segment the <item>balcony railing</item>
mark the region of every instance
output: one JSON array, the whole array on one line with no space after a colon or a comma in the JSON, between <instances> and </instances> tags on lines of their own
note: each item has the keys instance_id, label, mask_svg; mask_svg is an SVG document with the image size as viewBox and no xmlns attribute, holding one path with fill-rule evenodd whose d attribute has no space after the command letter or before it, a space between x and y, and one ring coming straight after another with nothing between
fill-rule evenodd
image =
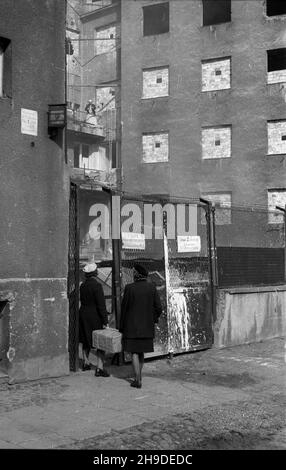
<instances>
[{"instance_id":1,"label":"balcony railing","mask_svg":"<svg viewBox=\"0 0 286 470\"><path fill-rule=\"evenodd\" d=\"M116 188L118 183L119 177L119 170L116 168L108 170L87 169L83 168L72 168L71 170L73 178L78 181L94 183L103 186L111 188Z\"/></svg>"},{"instance_id":2,"label":"balcony railing","mask_svg":"<svg viewBox=\"0 0 286 470\"><path fill-rule=\"evenodd\" d=\"M67 129L71 131L83 133L93 135L98 137L105 138L106 136L105 130L103 126L99 125L98 121L98 117L81 111L68 108L67 111Z\"/></svg>"}]
</instances>

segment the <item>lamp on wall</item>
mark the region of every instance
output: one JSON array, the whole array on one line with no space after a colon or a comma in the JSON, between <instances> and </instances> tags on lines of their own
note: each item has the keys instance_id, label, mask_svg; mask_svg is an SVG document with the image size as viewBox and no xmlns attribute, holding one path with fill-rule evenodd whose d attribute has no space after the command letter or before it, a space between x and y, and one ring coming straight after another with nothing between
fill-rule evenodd
<instances>
[{"instance_id":1,"label":"lamp on wall","mask_svg":"<svg viewBox=\"0 0 286 470\"><path fill-rule=\"evenodd\" d=\"M58 104L56 105L49 105L48 118L48 126L50 129L57 128L64 128L66 125L66 104Z\"/></svg>"},{"instance_id":2,"label":"lamp on wall","mask_svg":"<svg viewBox=\"0 0 286 470\"><path fill-rule=\"evenodd\" d=\"M59 145L63 148L65 147L65 140L64 138L67 119L66 104L55 104L53 105L49 105L48 114L48 133L51 139L55 141Z\"/></svg>"}]
</instances>

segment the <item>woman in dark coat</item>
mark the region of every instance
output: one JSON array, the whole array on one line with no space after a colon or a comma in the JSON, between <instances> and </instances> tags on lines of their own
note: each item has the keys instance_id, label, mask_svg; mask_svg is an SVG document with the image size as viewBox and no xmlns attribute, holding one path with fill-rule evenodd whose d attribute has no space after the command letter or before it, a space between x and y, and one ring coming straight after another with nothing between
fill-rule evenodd
<instances>
[{"instance_id":1,"label":"woman in dark coat","mask_svg":"<svg viewBox=\"0 0 286 470\"><path fill-rule=\"evenodd\" d=\"M84 364L83 365L83 370L90 370L91 368L89 361L89 354L92 347L92 332L95 330L101 329L108 326L108 320L103 289L101 284L96 280L97 272L97 265L94 263L88 263L83 269L86 278L80 287L80 300L81 304L79 312L79 340L82 344ZM98 350L96 351L97 361L97 365L95 373L96 376L109 376L108 372L104 369L103 363L104 359L104 351Z\"/></svg>"},{"instance_id":2,"label":"woman in dark coat","mask_svg":"<svg viewBox=\"0 0 286 470\"><path fill-rule=\"evenodd\" d=\"M161 302L157 291L155 285L147 281L148 272L144 267L139 264L134 264L134 283L126 285L122 302L121 312L120 329L123 339L123 350L132 354L132 362L135 378L131 383L131 387L141 388L142 384L142 370L144 363L144 352L153 352L153 342L155 331L155 326L162 312Z\"/></svg>"}]
</instances>

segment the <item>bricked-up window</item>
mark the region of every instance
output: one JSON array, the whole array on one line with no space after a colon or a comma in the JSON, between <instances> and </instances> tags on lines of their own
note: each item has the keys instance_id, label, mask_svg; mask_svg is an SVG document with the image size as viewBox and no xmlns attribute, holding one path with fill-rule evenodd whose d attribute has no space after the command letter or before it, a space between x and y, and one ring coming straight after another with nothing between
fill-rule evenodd
<instances>
[{"instance_id":1,"label":"bricked-up window","mask_svg":"<svg viewBox=\"0 0 286 470\"><path fill-rule=\"evenodd\" d=\"M222 58L218 59L206 60L202 61L202 92L229 89L231 86L231 58Z\"/></svg>"},{"instance_id":2,"label":"bricked-up window","mask_svg":"<svg viewBox=\"0 0 286 470\"><path fill-rule=\"evenodd\" d=\"M286 82L286 48L281 48L279 49L267 50L268 68L268 75L267 80L268 84L275 83Z\"/></svg>"},{"instance_id":3,"label":"bricked-up window","mask_svg":"<svg viewBox=\"0 0 286 470\"><path fill-rule=\"evenodd\" d=\"M215 221L217 225L226 225L231 224L231 193L227 192L228 193L206 193L202 194L202 198L211 201L215 206ZM205 219L203 216L201 222L205 225Z\"/></svg>"},{"instance_id":4,"label":"bricked-up window","mask_svg":"<svg viewBox=\"0 0 286 470\"><path fill-rule=\"evenodd\" d=\"M203 0L203 25L205 26L223 23L231 21L231 0Z\"/></svg>"},{"instance_id":5,"label":"bricked-up window","mask_svg":"<svg viewBox=\"0 0 286 470\"><path fill-rule=\"evenodd\" d=\"M114 87L98 87L96 90L96 106L98 111L102 110L106 110L115 109L115 91Z\"/></svg>"},{"instance_id":6,"label":"bricked-up window","mask_svg":"<svg viewBox=\"0 0 286 470\"><path fill-rule=\"evenodd\" d=\"M202 159L225 158L231 158L231 126L220 126L222 127L204 128L202 130Z\"/></svg>"},{"instance_id":7,"label":"bricked-up window","mask_svg":"<svg viewBox=\"0 0 286 470\"><path fill-rule=\"evenodd\" d=\"M156 68L143 70L143 91L142 98L144 99L162 97L169 95L169 71L168 67L159 67L161 68Z\"/></svg>"},{"instance_id":8,"label":"bricked-up window","mask_svg":"<svg viewBox=\"0 0 286 470\"><path fill-rule=\"evenodd\" d=\"M161 34L169 32L169 2L159 3L161 4L150 5L143 7L143 36L156 35Z\"/></svg>"},{"instance_id":9,"label":"bricked-up window","mask_svg":"<svg viewBox=\"0 0 286 470\"><path fill-rule=\"evenodd\" d=\"M286 120L282 120L280 121L268 121L267 125L268 137L268 154L286 154Z\"/></svg>"},{"instance_id":10,"label":"bricked-up window","mask_svg":"<svg viewBox=\"0 0 286 470\"><path fill-rule=\"evenodd\" d=\"M286 199L286 188L282 188L284 189L272 189L268 190L268 207L269 211L268 216L268 222L272 224L283 223L283 217L284 217L282 212L277 210L276 207L277 206L281 207L285 209Z\"/></svg>"},{"instance_id":11,"label":"bricked-up window","mask_svg":"<svg viewBox=\"0 0 286 470\"><path fill-rule=\"evenodd\" d=\"M0 97L4 98L6 97L11 98L12 92L12 60L11 41L4 37L0 37Z\"/></svg>"},{"instance_id":12,"label":"bricked-up window","mask_svg":"<svg viewBox=\"0 0 286 470\"><path fill-rule=\"evenodd\" d=\"M286 4L285 0L267 0L266 5L266 12L267 16L273 16L282 15L286 14Z\"/></svg>"},{"instance_id":13,"label":"bricked-up window","mask_svg":"<svg viewBox=\"0 0 286 470\"><path fill-rule=\"evenodd\" d=\"M143 134L142 138L143 156L143 163L152 163L167 162L169 158L169 132L163 132L161 133L149 133Z\"/></svg>"},{"instance_id":14,"label":"bricked-up window","mask_svg":"<svg viewBox=\"0 0 286 470\"><path fill-rule=\"evenodd\" d=\"M110 25L99 28L98 27L95 31L95 54L101 54L111 52L115 50L116 42L116 26L114 25Z\"/></svg>"}]
</instances>

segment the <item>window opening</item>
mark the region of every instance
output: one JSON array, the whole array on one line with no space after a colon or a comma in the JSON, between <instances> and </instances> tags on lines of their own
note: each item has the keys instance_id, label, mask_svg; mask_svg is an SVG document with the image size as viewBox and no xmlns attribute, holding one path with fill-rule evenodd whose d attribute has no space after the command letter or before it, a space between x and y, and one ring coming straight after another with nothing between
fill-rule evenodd
<instances>
[{"instance_id":1,"label":"window opening","mask_svg":"<svg viewBox=\"0 0 286 470\"><path fill-rule=\"evenodd\" d=\"M279 49L267 50L268 60L268 72L270 72L280 70L285 70L286 68L286 48L283 48Z\"/></svg>"},{"instance_id":2,"label":"window opening","mask_svg":"<svg viewBox=\"0 0 286 470\"><path fill-rule=\"evenodd\" d=\"M203 26L218 24L232 21L231 20L231 0L203 0Z\"/></svg>"},{"instance_id":3,"label":"window opening","mask_svg":"<svg viewBox=\"0 0 286 470\"><path fill-rule=\"evenodd\" d=\"M11 73L12 69L11 46L11 41L4 37L0 37L0 97L11 97L12 91L12 78Z\"/></svg>"},{"instance_id":4,"label":"window opening","mask_svg":"<svg viewBox=\"0 0 286 470\"><path fill-rule=\"evenodd\" d=\"M286 4L285 0L267 0L266 8L266 12L267 16L273 16L282 15L286 14Z\"/></svg>"},{"instance_id":5,"label":"window opening","mask_svg":"<svg viewBox=\"0 0 286 470\"><path fill-rule=\"evenodd\" d=\"M145 36L161 34L169 32L169 2L153 5L149 5L143 8L143 35Z\"/></svg>"}]
</instances>

